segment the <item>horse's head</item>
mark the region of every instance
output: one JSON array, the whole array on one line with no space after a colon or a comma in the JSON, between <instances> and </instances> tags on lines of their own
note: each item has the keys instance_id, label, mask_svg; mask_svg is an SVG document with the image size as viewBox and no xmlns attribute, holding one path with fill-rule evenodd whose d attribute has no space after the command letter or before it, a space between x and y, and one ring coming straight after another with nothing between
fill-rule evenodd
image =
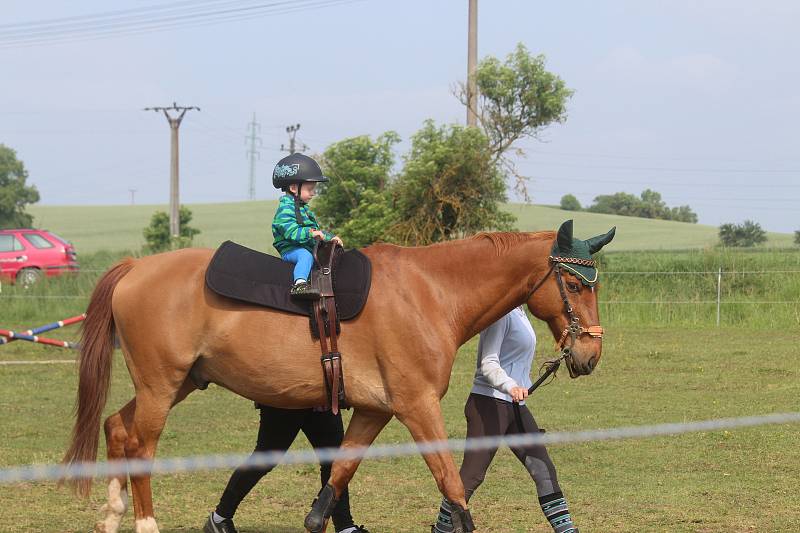
<instances>
[{"instance_id":1,"label":"horse's head","mask_svg":"<svg viewBox=\"0 0 800 533\"><path fill-rule=\"evenodd\" d=\"M544 275L533 288L527 300L528 307L533 315L547 323L557 342L557 349L561 350L572 378L590 374L601 358L603 329L599 324L597 298L598 273L592 256L614 238L615 227L605 234L594 237L585 241L573 238L573 222L569 220L562 224L557 234Z\"/></svg>"}]
</instances>

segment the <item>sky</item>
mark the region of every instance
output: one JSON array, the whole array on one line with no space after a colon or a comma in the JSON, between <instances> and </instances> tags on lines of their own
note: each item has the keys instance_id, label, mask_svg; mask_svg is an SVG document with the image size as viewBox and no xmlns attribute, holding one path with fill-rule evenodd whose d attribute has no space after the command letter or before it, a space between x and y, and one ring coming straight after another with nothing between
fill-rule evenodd
<instances>
[{"instance_id":1,"label":"sky","mask_svg":"<svg viewBox=\"0 0 800 533\"><path fill-rule=\"evenodd\" d=\"M209 24L30 45L9 41L14 25L152 6L188 4L174 0L103 1L4 0L0 32L0 142L18 151L45 205L166 204L169 198L169 128L163 116L142 108L177 104L202 108L187 114L180 128L181 203L246 201L250 169L245 136L255 113L261 141L256 169L256 199L277 198L270 180L289 124L302 124L296 138L317 153L343 138L395 130L404 139L396 151L399 163L410 145L409 139L429 117L439 123L464 123L466 113L451 91L466 76L467 0L341 1L323 5L312 0L285 2L294 12L254 11L252 16ZM689 204L705 225L754 220L770 231L790 232L800 228L800 97L800 34L797 30L800 3L793 0L715 0L542 2L537 0L479 0L478 55L504 58L521 42L533 53L546 55L548 69L560 76L575 93L568 105L568 120L518 144L527 153L518 163L535 204L555 204L568 192L588 206L597 195L623 191L637 195L647 188L659 191L669 206ZM240 7L270 4L268 0L204 0L198 4Z\"/></svg>"}]
</instances>

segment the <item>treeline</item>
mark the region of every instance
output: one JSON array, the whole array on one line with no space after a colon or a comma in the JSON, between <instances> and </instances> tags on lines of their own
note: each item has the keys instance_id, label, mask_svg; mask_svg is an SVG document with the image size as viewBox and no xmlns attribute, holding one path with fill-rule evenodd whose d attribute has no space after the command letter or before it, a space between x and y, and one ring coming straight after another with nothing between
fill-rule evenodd
<instances>
[{"instance_id":1,"label":"treeline","mask_svg":"<svg viewBox=\"0 0 800 533\"><path fill-rule=\"evenodd\" d=\"M560 209L572 211L586 211L596 213L610 214L693 223L698 223L698 217L688 205L669 208L662 199L661 194L650 189L646 189L639 197L622 191L611 195L600 195L596 197L591 205L584 209L574 195L570 194L564 195L561 199Z\"/></svg>"}]
</instances>

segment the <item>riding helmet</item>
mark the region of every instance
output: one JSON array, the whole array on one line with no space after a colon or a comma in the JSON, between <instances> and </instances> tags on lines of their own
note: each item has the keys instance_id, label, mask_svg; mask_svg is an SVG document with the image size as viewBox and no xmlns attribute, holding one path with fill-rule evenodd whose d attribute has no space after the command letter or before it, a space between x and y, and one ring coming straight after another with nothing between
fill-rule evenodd
<instances>
[{"instance_id":1,"label":"riding helmet","mask_svg":"<svg viewBox=\"0 0 800 533\"><path fill-rule=\"evenodd\" d=\"M315 182L327 182L328 178L322 174L322 170L318 163L312 158L300 153L295 153L281 159L276 165L273 172L273 186L279 189L283 189L294 183Z\"/></svg>"}]
</instances>

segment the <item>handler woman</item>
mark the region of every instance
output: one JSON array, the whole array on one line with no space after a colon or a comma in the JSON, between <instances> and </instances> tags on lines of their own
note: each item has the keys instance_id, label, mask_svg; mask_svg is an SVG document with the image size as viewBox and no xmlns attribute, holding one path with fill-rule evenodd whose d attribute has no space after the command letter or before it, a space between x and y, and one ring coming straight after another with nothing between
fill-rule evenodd
<instances>
[{"instance_id":1,"label":"handler woman","mask_svg":"<svg viewBox=\"0 0 800 533\"><path fill-rule=\"evenodd\" d=\"M536 343L535 333L523 309L516 308L480 333L478 349L477 366L473 386L465 407L467 422L467 438L507 435L519 433L512 402L520 403L521 419L524 433L538 433L539 429L531 413L524 404L531 383L530 374ZM577 533L557 479L555 467L543 444L524 447L511 447L512 451L534 479L540 507L556 533ZM486 472L496 453L496 449L466 451L460 471L467 502L484 480ZM443 499L436 524L431 528L432 533L451 533L453 529L450 518L450 503Z\"/></svg>"},{"instance_id":2,"label":"handler woman","mask_svg":"<svg viewBox=\"0 0 800 533\"><path fill-rule=\"evenodd\" d=\"M260 422L255 452L287 452L301 430L306 436L314 449L341 446L344 434L341 412L335 415L329 410L311 409L282 409L256 404L260 412ZM240 503L262 477L271 471L274 467L250 467L242 466L234 471L224 491L215 511L211 513L204 527L204 533L238 533L233 522L233 517ZM336 533L370 533L364 526L355 526L350 509L348 492L345 488L332 513L332 519ZM331 473L331 463L321 462L320 467L320 475L322 486L326 485Z\"/></svg>"}]
</instances>

